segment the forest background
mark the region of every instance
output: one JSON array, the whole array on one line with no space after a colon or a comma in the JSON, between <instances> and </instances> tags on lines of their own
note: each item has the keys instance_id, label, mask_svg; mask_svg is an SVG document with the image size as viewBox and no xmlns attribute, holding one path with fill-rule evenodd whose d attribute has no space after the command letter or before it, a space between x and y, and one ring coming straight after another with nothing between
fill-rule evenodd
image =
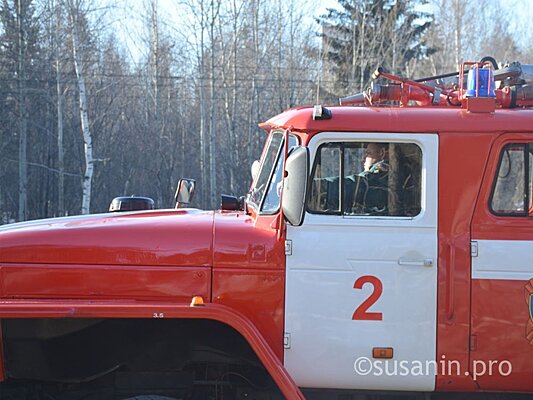
<instances>
[{"instance_id":1,"label":"forest background","mask_svg":"<svg viewBox=\"0 0 533 400\"><path fill-rule=\"evenodd\" d=\"M140 195L154 198L157 207L172 207L177 180L182 176L196 179L198 188L194 205L203 208L217 208L221 194L245 195L251 182L250 165L260 154L266 134L256 125L290 107L308 104L336 104L337 98L356 93L368 87L372 70L381 65L396 74L415 78L456 71L458 63L493 55L499 62L512 61L533 64L532 1L414 0L342 0L325 2L296 0L106 0L0 0L0 224L31 219L106 211L112 198L119 196Z\"/></svg>"}]
</instances>

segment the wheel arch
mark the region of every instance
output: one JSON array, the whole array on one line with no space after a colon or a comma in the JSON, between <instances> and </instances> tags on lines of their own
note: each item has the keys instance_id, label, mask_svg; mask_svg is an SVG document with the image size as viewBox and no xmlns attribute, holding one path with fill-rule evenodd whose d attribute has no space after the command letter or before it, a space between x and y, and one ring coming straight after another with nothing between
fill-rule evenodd
<instances>
[{"instance_id":1,"label":"wheel arch","mask_svg":"<svg viewBox=\"0 0 533 400\"><path fill-rule=\"evenodd\" d=\"M153 318L178 319L182 318L193 319L203 319L217 321L230 327L240 334L247 342L272 378L284 396L288 399L304 399L302 393L257 327L247 318L239 312L227 306L209 303L201 306L192 306L181 304L128 302L130 303L74 301L51 301L42 302L13 300L3 302L0 306L0 319L53 318ZM1 373L3 364L3 359L0 368Z\"/></svg>"}]
</instances>

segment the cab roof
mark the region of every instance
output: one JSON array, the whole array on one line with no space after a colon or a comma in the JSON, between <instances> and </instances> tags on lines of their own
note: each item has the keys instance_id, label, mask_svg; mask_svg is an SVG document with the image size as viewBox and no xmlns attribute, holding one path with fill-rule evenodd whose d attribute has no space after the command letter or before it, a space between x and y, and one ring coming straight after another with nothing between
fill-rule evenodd
<instances>
[{"instance_id":1,"label":"cab roof","mask_svg":"<svg viewBox=\"0 0 533 400\"><path fill-rule=\"evenodd\" d=\"M447 132L476 133L493 133L510 132L533 133L533 110L520 108L508 109L499 109L491 113L472 113L463 108L447 107L404 107L334 106L326 106L331 112L331 119L313 120L313 106L306 106L288 110L259 125L264 129L269 130L279 128L301 133L309 139L317 133L326 131L339 132L369 132L422 133Z\"/></svg>"}]
</instances>

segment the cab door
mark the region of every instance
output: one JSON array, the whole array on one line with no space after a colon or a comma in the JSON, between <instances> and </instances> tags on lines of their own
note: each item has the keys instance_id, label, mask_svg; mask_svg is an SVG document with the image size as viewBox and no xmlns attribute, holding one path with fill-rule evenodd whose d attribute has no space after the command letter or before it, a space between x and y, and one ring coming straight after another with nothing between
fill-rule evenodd
<instances>
[{"instance_id":1,"label":"cab door","mask_svg":"<svg viewBox=\"0 0 533 400\"><path fill-rule=\"evenodd\" d=\"M309 144L312 164L306 214L302 226L287 226L287 249L284 364L299 386L318 388L411 390L433 390L435 382L437 252L437 196L438 136L434 134L323 133L314 137ZM386 149L388 204L386 209L355 205L355 199L362 197L354 192L362 188L363 158L371 143L378 143Z\"/></svg>"},{"instance_id":2,"label":"cab door","mask_svg":"<svg viewBox=\"0 0 533 400\"><path fill-rule=\"evenodd\" d=\"M471 345L470 359L473 376L481 390L498 391L533 392L533 155L533 133L513 134L501 135L493 144L472 224L471 305Z\"/></svg>"}]
</instances>

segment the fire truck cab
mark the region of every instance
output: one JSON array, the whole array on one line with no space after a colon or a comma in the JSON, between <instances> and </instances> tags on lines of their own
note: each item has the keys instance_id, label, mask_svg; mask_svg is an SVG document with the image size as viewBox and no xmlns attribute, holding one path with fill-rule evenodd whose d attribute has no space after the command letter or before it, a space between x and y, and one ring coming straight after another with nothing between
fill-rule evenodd
<instances>
[{"instance_id":1,"label":"fire truck cab","mask_svg":"<svg viewBox=\"0 0 533 400\"><path fill-rule=\"evenodd\" d=\"M261 125L269 134L246 201L225 201L223 209L213 212L189 209L134 211L27 222L0 228L0 320L1 324L0 387L9 399L30 399L27 387L43 386L48 397L68 400L78 398L125 399L149 394L174 398L332 398L388 392L410 397L479 392L530 396L533 391L533 106L533 66L515 64L498 70L484 62L465 64L452 83L436 77L415 81L397 78L379 69L375 76L395 81L392 85L376 84L367 92L341 100L344 105L305 107L288 110ZM467 67L473 76L464 82ZM186 199L192 193L182 186Z\"/></svg>"},{"instance_id":2,"label":"fire truck cab","mask_svg":"<svg viewBox=\"0 0 533 400\"><path fill-rule=\"evenodd\" d=\"M303 138L310 157L310 177L303 217L285 230L287 243L285 309L285 365L298 384L306 387L353 388L420 391L457 390L531 391L531 341L530 292L533 269L532 180L533 145L528 112L523 113L524 123L516 132L508 128L521 111L500 111L483 121L487 115L474 114L462 109L416 109L410 110L351 108L332 108L330 124L339 119L331 130L321 131ZM387 165L386 171L365 173L361 161L372 147L379 147ZM299 126L293 119L313 112L310 108L287 112L287 123L280 126ZM380 174L386 176L387 186L383 188L375 177ZM306 126L305 132L318 127L323 121L315 121ZM355 195L350 191L362 188L366 194ZM366 197L378 205L360 203Z\"/></svg>"}]
</instances>

